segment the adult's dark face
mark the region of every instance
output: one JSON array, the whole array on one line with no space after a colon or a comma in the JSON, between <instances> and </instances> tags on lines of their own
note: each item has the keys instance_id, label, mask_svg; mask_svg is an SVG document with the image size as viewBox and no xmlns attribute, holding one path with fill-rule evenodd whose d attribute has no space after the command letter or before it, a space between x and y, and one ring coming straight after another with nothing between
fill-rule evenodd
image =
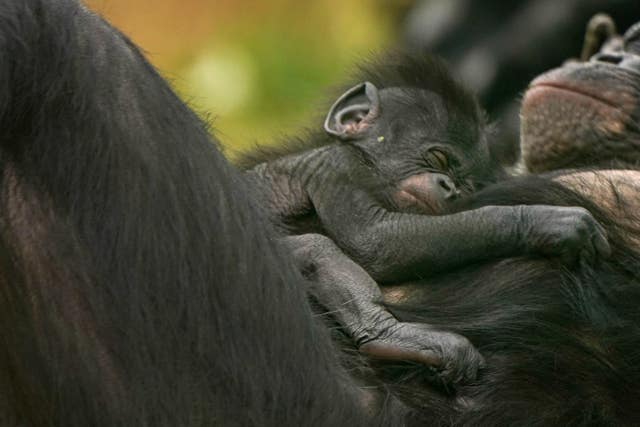
<instances>
[{"instance_id":1,"label":"adult's dark face","mask_svg":"<svg viewBox=\"0 0 640 427\"><path fill-rule=\"evenodd\" d=\"M521 144L523 162L532 173L564 168L580 167L587 165L604 167L636 163L640 156L640 23L628 29L624 36L611 36L588 62L570 63L541 75L532 82L524 97L522 105L522 125Z\"/></svg>"}]
</instances>

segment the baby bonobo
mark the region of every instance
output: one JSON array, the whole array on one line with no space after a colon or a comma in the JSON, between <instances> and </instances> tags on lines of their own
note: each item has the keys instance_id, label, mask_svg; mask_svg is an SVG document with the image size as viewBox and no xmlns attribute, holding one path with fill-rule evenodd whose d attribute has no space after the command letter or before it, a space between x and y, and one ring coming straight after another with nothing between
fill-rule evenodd
<instances>
[{"instance_id":1,"label":"baby bonobo","mask_svg":"<svg viewBox=\"0 0 640 427\"><path fill-rule=\"evenodd\" d=\"M606 254L610 250L603 230L587 211L581 208L546 206L493 206L447 215L447 205L455 199L497 179L503 172L490 160L482 113L474 97L456 83L440 62L430 57L395 54L374 65L364 68L358 84L347 90L331 107L324 124L324 132L311 132L309 142L269 160L253 158L253 169L248 171L264 208L306 266L308 276L330 274L333 280L317 280L314 292L319 301L330 310L363 352L382 358L416 361L433 367L444 382L472 379L483 358L465 338L452 333L434 330L423 324L400 323L383 307L381 293L375 282L382 283L414 279L483 259L534 253L560 256L569 260ZM352 280L350 275L340 276L340 264L354 260L375 280Z\"/></svg>"}]
</instances>

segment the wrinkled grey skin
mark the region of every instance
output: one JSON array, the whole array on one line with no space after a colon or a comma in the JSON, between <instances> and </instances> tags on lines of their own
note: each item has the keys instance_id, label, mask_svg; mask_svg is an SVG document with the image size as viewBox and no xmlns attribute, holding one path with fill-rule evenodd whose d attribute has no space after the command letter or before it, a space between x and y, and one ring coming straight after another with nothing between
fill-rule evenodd
<instances>
[{"instance_id":1,"label":"wrinkled grey skin","mask_svg":"<svg viewBox=\"0 0 640 427\"><path fill-rule=\"evenodd\" d=\"M592 258L610 252L603 230L586 210L579 208L544 206L489 206L474 210L445 215L448 203L494 177L497 171L490 161L481 123L447 108L438 95L416 88L387 88L379 90L367 82L351 89L334 104L324 125L331 142L325 146L258 165L248 172L263 209L267 209L270 219L288 236L284 239L314 286L313 293L334 316L363 352L379 358L414 361L432 367L442 382L452 384L473 379L483 362L481 356L466 338L456 334L434 330L427 325L398 322L382 305L382 295L377 283L414 279L481 260L530 253L560 256L569 262L579 257ZM446 165L439 164L428 155L434 148L447 155Z\"/></svg>"},{"instance_id":2,"label":"wrinkled grey skin","mask_svg":"<svg viewBox=\"0 0 640 427\"><path fill-rule=\"evenodd\" d=\"M622 36L613 35L604 42L600 50L586 62L574 62L552 70L536 78L530 85L524 97L522 107L522 161L530 172L542 172L566 168L577 168L585 166L616 167L621 161L636 166L640 160L640 86L638 77L640 73L640 24L635 24Z\"/></svg>"}]
</instances>

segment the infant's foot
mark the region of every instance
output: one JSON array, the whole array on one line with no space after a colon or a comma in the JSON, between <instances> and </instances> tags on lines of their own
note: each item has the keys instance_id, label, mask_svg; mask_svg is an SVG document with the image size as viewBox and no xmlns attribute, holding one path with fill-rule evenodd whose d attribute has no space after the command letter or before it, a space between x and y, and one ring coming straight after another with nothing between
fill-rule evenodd
<instances>
[{"instance_id":1,"label":"infant's foot","mask_svg":"<svg viewBox=\"0 0 640 427\"><path fill-rule=\"evenodd\" d=\"M359 350L364 353L380 359L409 361L420 363L431 367L444 385L454 385L471 381L475 379L479 369L484 364L484 359L467 338L454 333L434 330L427 325L416 323L403 323L399 322L385 330L375 338L360 345Z\"/></svg>"}]
</instances>

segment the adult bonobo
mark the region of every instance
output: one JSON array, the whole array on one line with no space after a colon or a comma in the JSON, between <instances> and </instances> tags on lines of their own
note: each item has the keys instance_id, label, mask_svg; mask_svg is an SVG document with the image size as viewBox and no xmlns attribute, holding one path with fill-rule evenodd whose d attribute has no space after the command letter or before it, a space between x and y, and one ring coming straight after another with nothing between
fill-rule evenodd
<instances>
[{"instance_id":1,"label":"adult bonobo","mask_svg":"<svg viewBox=\"0 0 640 427\"><path fill-rule=\"evenodd\" d=\"M604 41L601 51L592 56L591 60L583 63L575 62L541 75L532 82L523 102L522 140L521 144L524 163L531 172L539 172L563 168L590 166L637 165L640 160L640 82L638 78L640 71L640 23L628 30L624 38L613 35ZM599 16L593 19L611 32L612 24L607 25L606 18Z\"/></svg>"},{"instance_id":2,"label":"adult bonobo","mask_svg":"<svg viewBox=\"0 0 640 427\"><path fill-rule=\"evenodd\" d=\"M288 144L277 152L256 152L248 158L252 162L278 157L254 166L248 173L260 205L284 235L303 234L286 240L300 255L302 262L313 266L307 274L315 274L313 258L304 253L314 246L322 245L323 239L312 231L328 236L376 281L386 283L423 277L481 260L532 253L555 255L571 260L581 256L592 259L609 251L604 232L585 209L542 205L488 206L447 215L453 201L497 179L504 172L490 160L483 115L474 97L458 84L440 61L427 56L395 53L362 67L356 84L345 91L329 109L323 129L308 132L304 143ZM482 359L464 337L431 328L423 324L399 323L381 304L381 293L373 286L359 286L355 281L343 281L328 287L320 280L313 294L331 311L363 352L383 358L417 361L431 366L445 383L473 379Z\"/></svg>"},{"instance_id":3,"label":"adult bonobo","mask_svg":"<svg viewBox=\"0 0 640 427\"><path fill-rule=\"evenodd\" d=\"M453 397L438 393L422 381L422 366L344 369L335 348L304 300L305 280L279 248L254 203L243 177L224 160L197 117L179 100L128 39L74 0L18 0L0 2L0 202L0 424L10 426L134 426L271 425L275 426L404 424L428 420L442 424L495 425L542 424L630 424L635 420L639 372L638 258L631 228L617 219L630 219L634 211L594 212L606 227L615 256L596 266L572 270L548 260L514 259L433 279L434 287L396 288L408 298L395 314L403 321L422 321L468 335L484 355L488 366L476 383L460 388ZM541 194L551 183L525 181L480 194L479 201L494 204L498 196L512 202L560 202L571 205L589 202L561 186ZM636 202L624 192L618 200L585 187L586 195L602 201ZM384 388L361 387L384 382Z\"/></svg>"},{"instance_id":4,"label":"adult bonobo","mask_svg":"<svg viewBox=\"0 0 640 427\"><path fill-rule=\"evenodd\" d=\"M303 294L303 278L274 244L253 204L240 174L225 161L200 120L177 97L129 39L74 0L9 0L0 2L0 314L0 426L143 426L261 425L286 426L319 425L370 425L374 415L364 407L363 394L340 366L327 334L312 316Z\"/></svg>"},{"instance_id":5,"label":"adult bonobo","mask_svg":"<svg viewBox=\"0 0 640 427\"><path fill-rule=\"evenodd\" d=\"M484 357L485 366L477 380L447 393L436 390L423 381L430 373L419 366L374 364L371 370L352 370L394 396L414 410L407 419L429 425L560 425L637 425L640 418L637 407L640 351L640 203L640 172L636 145L638 109L633 107L640 95L640 72L636 71L638 26L631 28L623 38L610 40L589 63L570 64L536 79L523 99L523 128L524 160L533 170L550 170L547 175L527 176L494 184L462 201L466 209L488 205L530 204L573 205L587 207L606 229L614 254L592 265L564 266L545 258L517 258L471 266L432 278L385 289L386 302L399 321L424 323L435 329L443 328L468 337ZM364 270L344 256L328 240L320 250L314 248L307 256L319 255L314 280L329 282L350 281L372 287L377 286ZM613 86L617 92L600 92ZM579 120L582 112L589 120ZM386 398L382 391L379 404Z\"/></svg>"}]
</instances>

